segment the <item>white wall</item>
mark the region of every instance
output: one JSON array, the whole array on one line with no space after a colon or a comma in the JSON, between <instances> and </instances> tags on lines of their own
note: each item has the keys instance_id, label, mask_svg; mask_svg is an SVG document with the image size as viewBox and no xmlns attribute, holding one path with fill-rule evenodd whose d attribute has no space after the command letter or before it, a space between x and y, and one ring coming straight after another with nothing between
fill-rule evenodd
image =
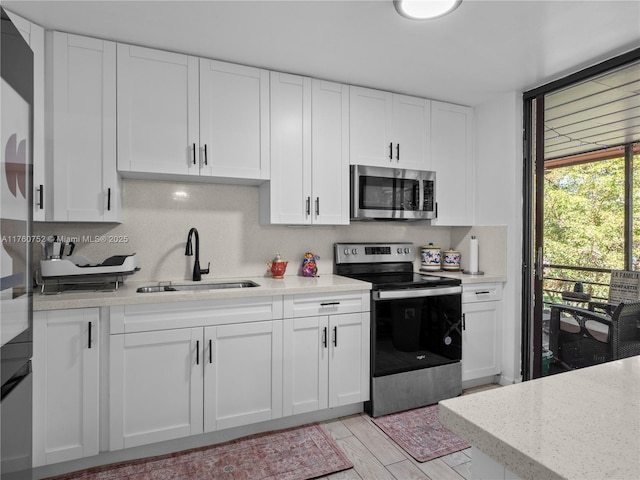
<instances>
[{"instance_id":1,"label":"white wall","mask_svg":"<svg viewBox=\"0 0 640 480\"><path fill-rule=\"evenodd\" d=\"M462 250L461 266L465 266L465 243L462 236L452 239L450 227L433 227L416 223L382 222L357 222L347 226L319 226L309 227L263 226L258 223L258 187L246 186L135 180L123 180L123 224L36 223L33 230L36 235L55 234L76 237L89 236L94 237L107 236L107 243L79 242L76 251L99 263L110 255L137 253L141 270L130 279L138 281L180 280L191 279L194 258L184 256L188 231L193 226L199 230L200 238L201 267L206 268L207 262L211 262L211 274L203 277L204 281L225 278L263 275L267 269L265 263L277 253L290 262L287 274L298 275L304 253L310 251L320 256L319 274L333 273L333 242L402 241L414 243L417 247L431 242L445 249L452 248ZM460 228L465 232L471 231L495 251L495 255L488 250L480 254L480 262L486 261L487 272L504 276L505 264L503 253L506 233L503 227L489 227L482 229ZM122 243L108 241L110 236L128 238ZM37 262L40 258L40 252L36 249L33 257ZM414 264L419 269L419 248Z\"/></svg>"},{"instance_id":2,"label":"white wall","mask_svg":"<svg viewBox=\"0 0 640 480\"><path fill-rule=\"evenodd\" d=\"M523 162L522 139L522 97L520 93L514 92L500 95L489 101L475 108L476 140L476 220L478 225L505 225L507 229L506 256L506 272L508 280L504 287L503 297L504 319L503 327L502 374L502 383L506 384L520 381L521 343L522 245L522 168Z\"/></svg>"}]
</instances>

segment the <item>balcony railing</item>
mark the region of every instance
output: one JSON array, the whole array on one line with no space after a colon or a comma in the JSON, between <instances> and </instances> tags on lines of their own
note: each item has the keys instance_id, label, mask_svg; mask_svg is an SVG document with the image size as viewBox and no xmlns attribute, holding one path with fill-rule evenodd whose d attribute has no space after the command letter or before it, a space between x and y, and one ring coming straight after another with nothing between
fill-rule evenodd
<instances>
[{"instance_id":1,"label":"balcony railing","mask_svg":"<svg viewBox=\"0 0 640 480\"><path fill-rule=\"evenodd\" d=\"M545 264L543 272L543 287L544 303L545 307L553 303L562 303L562 291L574 291L575 286L579 281L582 285L585 293L591 294L591 300L596 301L606 302L608 298L609 283L612 269L549 264Z\"/></svg>"}]
</instances>

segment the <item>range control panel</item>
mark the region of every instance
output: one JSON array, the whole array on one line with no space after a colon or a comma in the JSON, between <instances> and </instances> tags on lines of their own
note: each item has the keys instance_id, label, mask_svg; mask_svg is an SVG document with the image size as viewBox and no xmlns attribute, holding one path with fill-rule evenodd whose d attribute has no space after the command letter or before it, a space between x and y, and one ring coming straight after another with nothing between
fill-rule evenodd
<instances>
[{"instance_id":1,"label":"range control panel","mask_svg":"<svg viewBox=\"0 0 640 480\"><path fill-rule=\"evenodd\" d=\"M336 243L334 246L334 259L336 264L353 263L373 263L396 262L412 262L414 259L414 247L412 243Z\"/></svg>"}]
</instances>

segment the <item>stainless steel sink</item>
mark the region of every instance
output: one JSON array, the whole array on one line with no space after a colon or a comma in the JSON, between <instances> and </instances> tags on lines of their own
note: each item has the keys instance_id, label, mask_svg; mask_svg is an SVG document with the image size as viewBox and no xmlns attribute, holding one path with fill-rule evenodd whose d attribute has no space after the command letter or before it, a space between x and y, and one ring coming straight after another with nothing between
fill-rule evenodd
<instances>
[{"instance_id":1,"label":"stainless steel sink","mask_svg":"<svg viewBox=\"0 0 640 480\"><path fill-rule=\"evenodd\" d=\"M144 286L137 289L137 293L152 293L176 291L203 291L225 289L246 288L257 287L261 285L249 280L239 280L241 281L224 282L195 284L176 284L162 285Z\"/></svg>"}]
</instances>

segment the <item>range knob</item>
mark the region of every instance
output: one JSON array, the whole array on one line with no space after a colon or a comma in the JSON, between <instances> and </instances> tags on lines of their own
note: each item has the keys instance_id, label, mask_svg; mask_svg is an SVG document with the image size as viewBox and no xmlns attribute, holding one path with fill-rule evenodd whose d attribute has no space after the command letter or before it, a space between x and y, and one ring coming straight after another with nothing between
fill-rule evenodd
<instances>
[{"instance_id":1,"label":"range knob","mask_svg":"<svg viewBox=\"0 0 640 480\"><path fill-rule=\"evenodd\" d=\"M350 253L350 249L346 248L345 247L344 253L345 255L349 255Z\"/></svg>"},{"instance_id":2,"label":"range knob","mask_svg":"<svg viewBox=\"0 0 640 480\"><path fill-rule=\"evenodd\" d=\"M400 247L397 248L397 253L400 254L404 253L403 252L402 248Z\"/></svg>"},{"instance_id":3,"label":"range knob","mask_svg":"<svg viewBox=\"0 0 640 480\"><path fill-rule=\"evenodd\" d=\"M355 248L353 248L351 252L353 255L357 255L358 254L358 250Z\"/></svg>"},{"instance_id":4,"label":"range knob","mask_svg":"<svg viewBox=\"0 0 640 480\"><path fill-rule=\"evenodd\" d=\"M410 247L409 249L408 247L404 249L404 253L409 254L411 252Z\"/></svg>"}]
</instances>

